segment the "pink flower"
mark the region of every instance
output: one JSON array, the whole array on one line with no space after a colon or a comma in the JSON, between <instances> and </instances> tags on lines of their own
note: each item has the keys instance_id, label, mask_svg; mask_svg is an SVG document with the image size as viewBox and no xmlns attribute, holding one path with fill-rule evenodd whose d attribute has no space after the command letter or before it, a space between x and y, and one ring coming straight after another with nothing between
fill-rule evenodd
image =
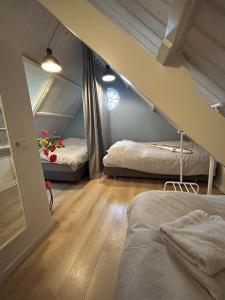
<instances>
[{"instance_id":1,"label":"pink flower","mask_svg":"<svg viewBox=\"0 0 225 300\"><path fill-rule=\"evenodd\" d=\"M49 159L50 159L51 164L52 163L56 162L57 158L57 155L56 154L52 154Z\"/></svg>"},{"instance_id":2,"label":"pink flower","mask_svg":"<svg viewBox=\"0 0 225 300\"><path fill-rule=\"evenodd\" d=\"M42 129L41 132L42 135L49 135L49 131L44 129Z\"/></svg>"},{"instance_id":3,"label":"pink flower","mask_svg":"<svg viewBox=\"0 0 225 300\"><path fill-rule=\"evenodd\" d=\"M51 187L51 182L49 181L45 181L45 183L46 189L50 189Z\"/></svg>"}]
</instances>

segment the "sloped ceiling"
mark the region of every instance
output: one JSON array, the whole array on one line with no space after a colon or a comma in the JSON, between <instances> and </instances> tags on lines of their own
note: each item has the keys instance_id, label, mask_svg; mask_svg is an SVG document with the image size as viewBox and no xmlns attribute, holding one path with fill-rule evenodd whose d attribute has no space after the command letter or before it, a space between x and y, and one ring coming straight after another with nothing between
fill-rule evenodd
<instances>
[{"instance_id":1,"label":"sloped ceiling","mask_svg":"<svg viewBox=\"0 0 225 300\"><path fill-rule=\"evenodd\" d=\"M75 85L64 80L57 78L55 78L55 79L51 87L51 88L46 96L45 100L42 104L39 109L42 112L51 112L57 114L64 114L74 116L77 111L80 107L82 94L81 89L80 89ZM67 99L67 103L63 101L64 98Z\"/></svg>"},{"instance_id":2,"label":"sloped ceiling","mask_svg":"<svg viewBox=\"0 0 225 300\"><path fill-rule=\"evenodd\" d=\"M225 145L224 132L225 121L222 116L214 112L196 93L194 89L193 82L185 66L185 61L182 55L175 55L172 66L163 66L151 55L144 50L132 37L127 34L102 14L86 1L79 0L62 2L58 0L53 1L47 0L40 1L50 10L79 37L96 52L100 55L116 70L130 80L145 97L153 102L177 124L178 128L182 128L191 137L216 158L221 163L225 163L225 156L223 150Z\"/></svg>"},{"instance_id":3,"label":"sloped ceiling","mask_svg":"<svg viewBox=\"0 0 225 300\"><path fill-rule=\"evenodd\" d=\"M61 135L63 131L69 124L82 104L82 92L81 88L82 82L82 46L80 40L77 38L68 30L51 14L37 1L29 0L27 7L23 27L22 45L24 55L38 64L34 68L38 67L47 47L52 48L55 55L60 61L63 68L61 76L69 81L65 81L61 78L55 77L54 81L49 90L35 114L35 123L37 136L43 127L53 132L56 132ZM139 0L135 6L136 1L131 0L132 4L130 14L134 12L137 7L144 15L145 24L143 26L149 30L152 23L154 24L152 35L157 42L157 48L165 33L169 4L170 0L160 1L156 0L152 1ZM120 0L118 4L122 7L129 4L130 1ZM64 102L65 97L68 101ZM37 78L37 73L34 77Z\"/></svg>"},{"instance_id":4,"label":"sloped ceiling","mask_svg":"<svg viewBox=\"0 0 225 300\"><path fill-rule=\"evenodd\" d=\"M42 57L45 55L47 46L48 47L52 48L54 54L59 60L62 66L62 71L59 76L55 76L49 90L46 94L46 96L36 112L35 117L36 130L38 135L41 129L45 128L53 131L57 131L60 135L77 111L82 103L81 87L82 83L82 45L79 39L78 39L67 29L36 0L28 0L23 26L22 47L24 56L37 63L36 68L40 64Z\"/></svg>"},{"instance_id":5,"label":"sloped ceiling","mask_svg":"<svg viewBox=\"0 0 225 300\"><path fill-rule=\"evenodd\" d=\"M200 2L200 5L189 31L183 44L183 50L186 56L193 66L200 72L206 76L205 80L200 81L205 88L205 98L206 97L212 98L207 102L225 102L225 36L224 32L225 26L225 6L224 1L205 0ZM210 93L206 93L207 89Z\"/></svg>"},{"instance_id":6,"label":"sloped ceiling","mask_svg":"<svg viewBox=\"0 0 225 300\"><path fill-rule=\"evenodd\" d=\"M225 37L224 33L225 23L225 5L223 0L199 0L200 4L192 19L186 35L181 46L188 62L188 67L196 87L196 89L200 96L211 105L220 102L225 102ZM164 37L171 4L173 0L107 0L103 1L99 0L87 0L112 20L135 38L145 49L155 56L157 55L161 42Z\"/></svg>"},{"instance_id":7,"label":"sloped ceiling","mask_svg":"<svg viewBox=\"0 0 225 300\"><path fill-rule=\"evenodd\" d=\"M52 48L55 55L59 58L63 68L61 75L66 78L80 85L81 85L82 71L82 46L80 40L73 35L70 31L60 24L58 29L59 21L51 14L36 0L28 0L27 7L23 27L22 48L25 55L37 62L40 63L43 56L46 52L46 48L48 47ZM54 35L52 40L53 33Z\"/></svg>"},{"instance_id":8,"label":"sloped ceiling","mask_svg":"<svg viewBox=\"0 0 225 300\"><path fill-rule=\"evenodd\" d=\"M142 44L147 51L156 56L162 40L165 34L166 28L170 5L171 1L169 0L101 0L89 0L89 2L113 20L116 24L120 25L123 29L133 36L138 42Z\"/></svg>"},{"instance_id":9,"label":"sloped ceiling","mask_svg":"<svg viewBox=\"0 0 225 300\"><path fill-rule=\"evenodd\" d=\"M223 62L223 57L225 56L223 27L225 29L225 9L222 1L218 0L206 0L201 1L199 9L194 18L193 23L183 43L183 51L189 62L188 67L194 81L196 89L200 96L210 104L214 104L220 102L225 102L225 70ZM82 62L81 43L62 25L58 26L58 20L46 10L36 1L31 0L29 3L24 24L24 38L23 47L25 55L32 58L36 61L40 61L47 46L48 46L54 32L56 32L50 46L52 47L55 54L61 60L63 67L63 71L62 75L81 86L81 66ZM88 0L95 6L107 15L115 22L130 34L148 51L156 56L162 40L165 34L167 21L172 0ZM55 118L48 116L42 116L38 116L40 127L48 118L48 126L58 121L62 124L58 130L62 131L69 121L69 118ZM55 107L53 108L54 99L49 96L45 104L40 109L44 112L50 111L55 112ZM67 104L62 112L66 113L69 103ZM80 91L77 91L75 102L79 97ZM205 51L206 48L211 51Z\"/></svg>"}]
</instances>

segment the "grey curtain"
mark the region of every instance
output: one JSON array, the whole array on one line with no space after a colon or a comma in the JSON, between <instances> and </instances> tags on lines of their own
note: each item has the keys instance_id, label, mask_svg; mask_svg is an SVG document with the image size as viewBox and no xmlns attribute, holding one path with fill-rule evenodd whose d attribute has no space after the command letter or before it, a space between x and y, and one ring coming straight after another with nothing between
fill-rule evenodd
<instances>
[{"instance_id":1,"label":"grey curtain","mask_svg":"<svg viewBox=\"0 0 225 300\"><path fill-rule=\"evenodd\" d=\"M93 51L87 47L88 46L83 45L83 98L84 118L86 138L89 158L89 170L90 178L92 179L99 176L102 170L103 150L103 140L101 123L100 108L100 104L102 100L102 94L101 79L103 71L101 65L96 62Z\"/></svg>"}]
</instances>

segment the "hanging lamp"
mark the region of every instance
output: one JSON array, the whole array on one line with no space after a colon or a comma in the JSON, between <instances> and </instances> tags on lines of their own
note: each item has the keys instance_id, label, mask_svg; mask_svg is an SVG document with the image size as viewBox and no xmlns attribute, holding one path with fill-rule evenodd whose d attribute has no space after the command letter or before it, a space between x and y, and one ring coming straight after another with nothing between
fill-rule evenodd
<instances>
[{"instance_id":1,"label":"hanging lamp","mask_svg":"<svg viewBox=\"0 0 225 300\"><path fill-rule=\"evenodd\" d=\"M103 74L102 79L104 82L113 82L116 78L115 74L114 74L109 65L106 65L106 68Z\"/></svg>"},{"instance_id":2,"label":"hanging lamp","mask_svg":"<svg viewBox=\"0 0 225 300\"><path fill-rule=\"evenodd\" d=\"M53 54L52 48L50 48L50 44L51 45L53 40L55 36L57 31L61 24L59 21L58 24L54 32L53 33L47 49L46 50L47 54L42 58L41 65L42 69L43 69L48 72L53 73L57 73L61 72L62 68L59 61L58 60Z\"/></svg>"},{"instance_id":3,"label":"hanging lamp","mask_svg":"<svg viewBox=\"0 0 225 300\"><path fill-rule=\"evenodd\" d=\"M57 73L61 72L62 68L59 62L56 57L52 54L52 50L51 48L47 48L46 50L47 54L43 57L41 64L42 69L43 69L48 72L53 73Z\"/></svg>"}]
</instances>

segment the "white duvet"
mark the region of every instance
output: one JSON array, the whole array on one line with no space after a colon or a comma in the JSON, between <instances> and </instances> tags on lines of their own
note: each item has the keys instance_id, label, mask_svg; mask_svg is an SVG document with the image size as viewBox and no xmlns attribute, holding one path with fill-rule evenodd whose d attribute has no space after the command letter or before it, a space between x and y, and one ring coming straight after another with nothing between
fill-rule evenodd
<instances>
[{"instance_id":1,"label":"white duvet","mask_svg":"<svg viewBox=\"0 0 225 300\"><path fill-rule=\"evenodd\" d=\"M75 171L78 167L81 164L87 161L88 161L88 157L87 150L86 142L84 139L72 138L68 138L63 140L65 147L63 148L57 148L54 153L55 154L57 155L57 164L68 165ZM40 153L42 161L47 162L49 161L46 156L42 153Z\"/></svg>"},{"instance_id":2,"label":"white duvet","mask_svg":"<svg viewBox=\"0 0 225 300\"><path fill-rule=\"evenodd\" d=\"M104 166L125 168L155 174L175 175L179 175L180 169L180 153L169 151L155 147L153 144L170 146L171 147L179 147L180 143L179 141L166 141L154 143L148 142L144 143L125 140L117 142L108 149L108 153L103 160ZM190 141L184 141L184 148L189 150L193 153L185 153L183 156L183 175L187 176L200 175L207 175L209 167L209 155L201 147Z\"/></svg>"},{"instance_id":3,"label":"white duvet","mask_svg":"<svg viewBox=\"0 0 225 300\"><path fill-rule=\"evenodd\" d=\"M209 196L197 195L189 193L156 191L152 191L138 194L132 202L128 210L128 229L120 266L115 298L117 300L212 300L212 298L205 288L199 283L179 260L170 253L165 245L159 230L160 226L166 223L171 222L192 211L198 209L205 211L210 215L219 215L225 219L225 196ZM217 277L213 279L220 284L218 287L221 291L224 300L225 291L224 276L219 272Z\"/></svg>"}]
</instances>

